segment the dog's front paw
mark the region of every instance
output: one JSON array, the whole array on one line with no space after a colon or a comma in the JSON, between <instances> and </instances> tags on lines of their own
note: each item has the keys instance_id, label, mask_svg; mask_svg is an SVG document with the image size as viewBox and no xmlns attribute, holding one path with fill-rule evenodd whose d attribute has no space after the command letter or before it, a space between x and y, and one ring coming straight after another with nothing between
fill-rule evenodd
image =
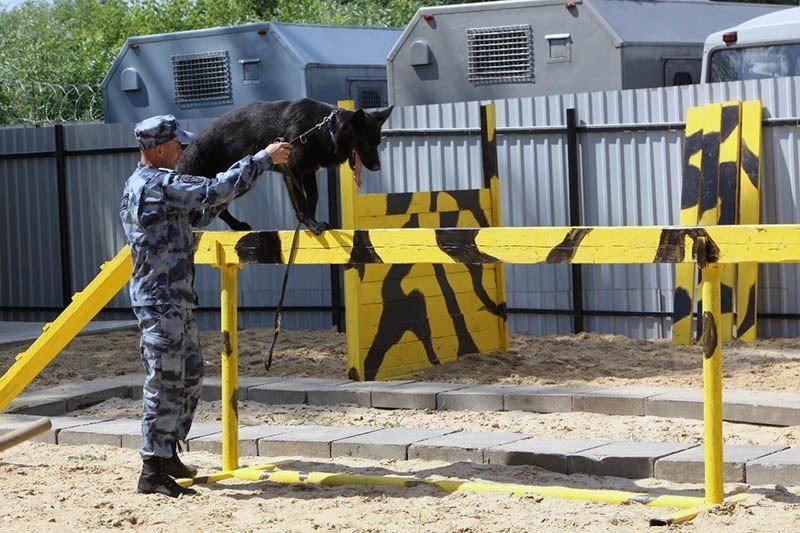
<instances>
[{"instance_id":1,"label":"dog's front paw","mask_svg":"<svg viewBox=\"0 0 800 533\"><path fill-rule=\"evenodd\" d=\"M331 225L326 222L319 222L314 220L310 220L305 223L309 229L314 235L318 236L324 231L331 229Z\"/></svg>"},{"instance_id":2,"label":"dog's front paw","mask_svg":"<svg viewBox=\"0 0 800 533\"><path fill-rule=\"evenodd\" d=\"M251 231L252 227L248 223L240 221L232 221L229 225L230 229L234 231Z\"/></svg>"}]
</instances>

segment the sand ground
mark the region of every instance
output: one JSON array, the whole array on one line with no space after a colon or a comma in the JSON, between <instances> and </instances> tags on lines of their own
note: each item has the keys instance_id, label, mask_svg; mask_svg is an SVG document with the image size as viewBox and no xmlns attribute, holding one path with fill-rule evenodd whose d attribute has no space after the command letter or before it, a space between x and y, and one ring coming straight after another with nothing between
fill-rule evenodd
<instances>
[{"instance_id":1,"label":"sand ground","mask_svg":"<svg viewBox=\"0 0 800 533\"><path fill-rule=\"evenodd\" d=\"M639 505L607 505L536 497L440 492L427 486L400 489L360 487L318 488L242 482L201 487L199 496L174 500L161 496L141 496L132 489L139 469L139 458L130 450L100 446L57 446L35 443L25 443L4 453L0 461L0 529L17 532L67 530L71 531L136 529L146 531L243 531L454 532L582 531L587 532L646 531L649 517L666 515L670 510L649 508ZM373 474L404 473L544 485L614 488L624 490L700 495L697 485L678 485L652 480L637 481L587 476L563 476L531 467L502 467L464 463L453 464L413 461L336 460L301 461L285 468L321 471L347 470ZM796 532L800 526L800 490L764 487L753 489L754 494L746 503L699 516L694 522L668 529L707 533L710 529L738 532ZM218 465L219 457L203 452L188 453L186 458L205 469ZM258 458L243 458L242 464L258 464Z\"/></svg>"},{"instance_id":2,"label":"sand ground","mask_svg":"<svg viewBox=\"0 0 800 533\"><path fill-rule=\"evenodd\" d=\"M633 340L619 335L586 334L537 337L519 335L511 337L511 350L507 353L465 356L453 363L421 371L412 376L417 379L471 383L631 385L697 387L702 385L702 356L699 346L686 347L674 346L668 341ZM724 387L729 388L800 392L800 339L769 339L750 344L732 343L723 347ZM34 386L45 386L68 380L89 379L142 371L138 346L139 335L135 329L77 337L35 381ZM281 336L270 375L347 378L345 335L329 331L286 331ZM272 336L272 329L255 328L240 331L240 376L266 376L263 360ZM205 357L207 375L219 375L219 332L207 331L201 334ZM0 347L0 367L7 368L26 345L20 344Z\"/></svg>"},{"instance_id":3,"label":"sand ground","mask_svg":"<svg viewBox=\"0 0 800 533\"><path fill-rule=\"evenodd\" d=\"M133 488L140 464L135 451L99 446L75 447L25 443L0 455L0 530L27 531L139 529L149 531L170 531L190 529L245 531L465 532L470 531L644 531L649 518L670 512L636 505L616 506L543 498L459 493L445 494L426 487L399 489L355 487L315 488L250 483L224 484L201 488L199 497L176 500L136 494ZM416 379L476 383L701 386L701 353L698 347L675 347L666 341L637 341L618 336L586 334L577 336L513 337L510 353L465 357L453 364L416 373ZM387 427L454 427L469 430L516 431L535 436L701 442L701 421L572 413L539 414L516 412L489 413L379 410L352 406L272 406L241 402L241 423L372 425ZM411 473L509 482L701 495L701 487L660 481L561 475L529 467L399 461L333 460L300 461L296 469ZM36 387L141 371L136 330L77 337L35 382ZM767 340L752 345L734 344L725 348L725 387L798 392L800 380L800 340ZM783 532L800 530L800 488L767 487L752 487L753 496L744 504L702 515L691 523L669 529L706 533L710 530ZM346 378L345 336L327 331L285 331L271 374ZM800 427L778 428L725 423L726 443L800 445ZM272 330L252 329L240 332L241 375L265 376L262 361ZM138 418L139 401L113 399L73 414ZM219 374L219 336L215 331L202 333L208 375ZM214 420L220 417L219 402L201 402L196 420ZM187 459L207 469L219 465L219 457L203 452L190 452ZM0 366L7 367L24 345L0 347Z\"/></svg>"}]
</instances>

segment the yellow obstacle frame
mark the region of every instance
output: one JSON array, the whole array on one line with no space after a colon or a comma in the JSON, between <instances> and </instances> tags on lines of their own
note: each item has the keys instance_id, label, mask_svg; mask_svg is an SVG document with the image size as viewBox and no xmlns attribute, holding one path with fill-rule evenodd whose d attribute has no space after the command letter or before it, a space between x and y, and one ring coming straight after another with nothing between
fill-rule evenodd
<instances>
[{"instance_id":1,"label":"yellow obstacle frame","mask_svg":"<svg viewBox=\"0 0 800 533\"><path fill-rule=\"evenodd\" d=\"M673 517L654 519L653 523L675 523L688 520L700 512L723 502L721 309L720 304L720 273L722 265L748 262L757 257L759 263L800 262L800 225L746 225L742 226L637 227L483 228L334 230L315 236L309 232L301 233L295 262L299 264L413 263L571 263L584 264L647 263L698 264L702 269L703 323L703 359L705 446L705 497L660 496L612 491L445 480L284 471L276 464L240 468L238 461L238 384L237 271L246 263L282 264L290 258L292 231L216 232L199 233L196 239L195 262L214 266L221 270L222 396L223 424L223 471L182 482L187 485L235 478L247 480L262 479L286 483L355 484L406 486L423 483L446 490L473 490L481 492L528 493L571 499L612 503L634 502L682 509ZM104 305L122 288L130 275L130 256L127 247L101 269L101 273L45 331L0 379L0 410L5 408ZM745 496L739 495L724 501L737 501Z\"/></svg>"},{"instance_id":2,"label":"yellow obstacle frame","mask_svg":"<svg viewBox=\"0 0 800 533\"><path fill-rule=\"evenodd\" d=\"M362 265L344 270L344 286L349 378L355 380L376 380L395 379L436 364L446 364L465 354L480 354L509 351L504 272L502 265L473 264L444 267L440 265L418 264L408 269L397 263L389 265ZM396 228L495 227L501 226L500 199L500 183L498 170L494 104L482 104L480 108L482 181L480 188L426 191L410 193L359 193L355 185L352 170L346 161L339 169L343 229ZM339 108L354 109L354 101L338 101ZM396 320L401 313L403 321Z\"/></svg>"}]
</instances>

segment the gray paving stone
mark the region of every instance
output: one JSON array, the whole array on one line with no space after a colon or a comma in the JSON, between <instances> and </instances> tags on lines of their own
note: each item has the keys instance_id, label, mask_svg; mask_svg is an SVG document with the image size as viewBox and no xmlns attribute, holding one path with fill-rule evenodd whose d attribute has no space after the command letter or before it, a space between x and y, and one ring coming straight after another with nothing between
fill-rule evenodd
<instances>
[{"instance_id":1,"label":"gray paving stone","mask_svg":"<svg viewBox=\"0 0 800 533\"><path fill-rule=\"evenodd\" d=\"M571 454L567 457L568 474L580 473L612 476L635 479L653 477L655 462L661 458L696 446L688 443L683 444L675 443L622 441L611 443L584 451Z\"/></svg>"},{"instance_id":2,"label":"gray paving stone","mask_svg":"<svg viewBox=\"0 0 800 533\"><path fill-rule=\"evenodd\" d=\"M7 344L13 344L21 342L35 340L42 334L45 322L10 322L0 322L0 345ZM131 329L135 329L137 324L136 321L120 321L93 321L86 325L78 335L84 335L114 330Z\"/></svg>"},{"instance_id":3,"label":"gray paving stone","mask_svg":"<svg viewBox=\"0 0 800 533\"><path fill-rule=\"evenodd\" d=\"M608 440L589 439L530 438L511 443L492 447L486 450L484 455L487 462L491 464L514 465L530 465L556 472L568 473L567 457L571 454L577 453L608 444Z\"/></svg>"},{"instance_id":4,"label":"gray paving stone","mask_svg":"<svg viewBox=\"0 0 800 533\"><path fill-rule=\"evenodd\" d=\"M211 422L194 422L188 436L188 439L197 438L221 432L221 421L213 421ZM141 432L141 422L137 433L123 435L121 439L121 446L127 448L136 449L140 449L142 445Z\"/></svg>"},{"instance_id":5,"label":"gray paving stone","mask_svg":"<svg viewBox=\"0 0 800 533\"><path fill-rule=\"evenodd\" d=\"M58 433L63 429L93 424L110 420L106 418L72 417L64 416L49 417L51 422L51 429L46 432L36 436L31 439L33 441L54 444L58 443ZM30 415L0 415L0 435L4 434L33 422L41 418L40 416Z\"/></svg>"},{"instance_id":6,"label":"gray paving stone","mask_svg":"<svg viewBox=\"0 0 800 533\"><path fill-rule=\"evenodd\" d=\"M331 448L332 457L346 456L370 459L407 459L408 447L416 442L459 431L454 429L421 429L399 428L386 428L378 431L333 442Z\"/></svg>"},{"instance_id":7,"label":"gray paving stone","mask_svg":"<svg viewBox=\"0 0 800 533\"><path fill-rule=\"evenodd\" d=\"M751 485L757 485L778 484L786 486L800 486L800 448L794 447L777 453L765 456L746 463L746 482Z\"/></svg>"},{"instance_id":8,"label":"gray paving stone","mask_svg":"<svg viewBox=\"0 0 800 533\"><path fill-rule=\"evenodd\" d=\"M239 456L254 456L258 455L258 448L257 443L260 439L294 430L299 426L260 425L255 426L240 426L238 430L239 450ZM190 438L187 443L188 449L192 451L204 450L218 454L222 454L222 433L220 432L194 438Z\"/></svg>"},{"instance_id":9,"label":"gray paving stone","mask_svg":"<svg viewBox=\"0 0 800 533\"><path fill-rule=\"evenodd\" d=\"M252 387L276 382L285 379L281 377L239 377L238 382L238 399L243 400L247 399L247 391ZM205 401L217 401L221 400L221 379L218 375L204 378L201 393L201 399Z\"/></svg>"},{"instance_id":10,"label":"gray paving stone","mask_svg":"<svg viewBox=\"0 0 800 533\"><path fill-rule=\"evenodd\" d=\"M288 432L259 439L258 444L258 455L267 457L288 456L315 457L331 458L331 445L334 441L378 431L379 427L345 427L308 425L302 426Z\"/></svg>"},{"instance_id":11,"label":"gray paving stone","mask_svg":"<svg viewBox=\"0 0 800 533\"><path fill-rule=\"evenodd\" d=\"M344 380L320 378L287 378L275 382L253 387L248 390L248 400L269 404L305 404L307 401L307 393L311 391L323 389L333 386L348 383L348 380Z\"/></svg>"},{"instance_id":12,"label":"gray paving stone","mask_svg":"<svg viewBox=\"0 0 800 533\"><path fill-rule=\"evenodd\" d=\"M781 426L789 426L800 425L800 398L797 394L761 391L734 390L723 391L723 418L728 421Z\"/></svg>"},{"instance_id":13,"label":"gray paving stone","mask_svg":"<svg viewBox=\"0 0 800 533\"><path fill-rule=\"evenodd\" d=\"M528 438L521 433L501 432L483 432L461 431L413 443L408 450L408 458L435 461L469 461L479 463L485 462L485 449L517 441Z\"/></svg>"},{"instance_id":14,"label":"gray paving stone","mask_svg":"<svg viewBox=\"0 0 800 533\"><path fill-rule=\"evenodd\" d=\"M572 412L572 397L576 394L598 389L597 387L542 386L544 387L522 387L507 392L504 397L504 405L506 410L530 411L543 413L562 412Z\"/></svg>"},{"instance_id":15,"label":"gray paving stone","mask_svg":"<svg viewBox=\"0 0 800 533\"><path fill-rule=\"evenodd\" d=\"M22 414L46 416L53 416L62 415L67 412L67 396L63 395L54 395L51 393L46 393L47 389L43 389L39 391L33 391L19 395L7 408L8 412L14 414Z\"/></svg>"},{"instance_id":16,"label":"gray paving stone","mask_svg":"<svg viewBox=\"0 0 800 533\"><path fill-rule=\"evenodd\" d=\"M133 436L140 436L141 432L141 421L132 419L119 419L67 428L60 431L57 436L59 444L75 445L98 444L121 447L123 438L126 437L129 439Z\"/></svg>"},{"instance_id":17,"label":"gray paving stone","mask_svg":"<svg viewBox=\"0 0 800 533\"><path fill-rule=\"evenodd\" d=\"M10 413L29 414L35 414L47 416L56 416L104 401L112 397L131 398L133 376L127 375L110 378L104 378L88 381L74 382L52 387L45 388L23 393L12 402L8 409Z\"/></svg>"},{"instance_id":18,"label":"gray paving stone","mask_svg":"<svg viewBox=\"0 0 800 533\"><path fill-rule=\"evenodd\" d=\"M675 389L652 387L624 387L614 388L610 387L576 394L573 397L573 411L599 413L613 415L622 415L643 416L645 412L645 399L654 396L668 392Z\"/></svg>"},{"instance_id":19,"label":"gray paving stone","mask_svg":"<svg viewBox=\"0 0 800 533\"><path fill-rule=\"evenodd\" d=\"M372 391L372 407L381 408L408 409L437 409L437 394L464 388L469 385L450 384L444 383L419 381L391 388Z\"/></svg>"},{"instance_id":20,"label":"gray paving stone","mask_svg":"<svg viewBox=\"0 0 800 533\"><path fill-rule=\"evenodd\" d=\"M514 390L518 387L502 385L479 385L440 393L437 398L437 408L441 410L493 411L502 411L504 408L504 395L510 391Z\"/></svg>"},{"instance_id":21,"label":"gray paving stone","mask_svg":"<svg viewBox=\"0 0 800 533\"><path fill-rule=\"evenodd\" d=\"M702 483L705 477L704 466L704 449L702 445L656 460L654 477L684 483ZM747 462L786 449L786 446L761 446L739 445L725 445L723 449L723 465L725 482L746 482L745 467Z\"/></svg>"},{"instance_id":22,"label":"gray paving stone","mask_svg":"<svg viewBox=\"0 0 800 533\"><path fill-rule=\"evenodd\" d=\"M645 415L650 416L679 418L696 419L703 419L703 393L702 389L677 389L649 397L645 399Z\"/></svg>"},{"instance_id":23,"label":"gray paving stone","mask_svg":"<svg viewBox=\"0 0 800 533\"><path fill-rule=\"evenodd\" d=\"M353 404L368 407L372 405L372 394L374 391L390 389L406 384L415 382L413 380L400 380L396 381L371 381L363 382L351 381L343 384L330 386L308 391L307 396L308 405L330 405Z\"/></svg>"}]
</instances>

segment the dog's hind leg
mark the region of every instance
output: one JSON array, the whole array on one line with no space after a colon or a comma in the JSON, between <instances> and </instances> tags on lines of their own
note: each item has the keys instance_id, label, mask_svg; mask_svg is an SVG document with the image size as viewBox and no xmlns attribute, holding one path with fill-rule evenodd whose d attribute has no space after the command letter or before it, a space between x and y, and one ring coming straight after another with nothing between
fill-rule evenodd
<instances>
[{"instance_id":1,"label":"dog's hind leg","mask_svg":"<svg viewBox=\"0 0 800 533\"><path fill-rule=\"evenodd\" d=\"M228 226L231 230L236 231L249 231L253 228L248 224L235 218L227 209L226 209L219 214L219 218L223 220Z\"/></svg>"}]
</instances>

